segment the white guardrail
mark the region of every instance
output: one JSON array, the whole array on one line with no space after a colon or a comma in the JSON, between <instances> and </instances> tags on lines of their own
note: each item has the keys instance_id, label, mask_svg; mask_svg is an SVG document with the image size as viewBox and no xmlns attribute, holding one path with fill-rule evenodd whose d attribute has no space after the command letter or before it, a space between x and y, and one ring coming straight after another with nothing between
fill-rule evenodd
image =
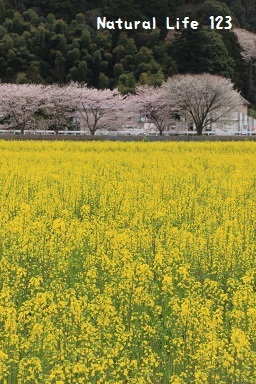
<instances>
[{"instance_id":1,"label":"white guardrail","mask_svg":"<svg viewBox=\"0 0 256 384\"><path fill-rule=\"evenodd\" d=\"M46 135L55 135L56 133L55 131L51 130L24 130L24 134ZM61 135L85 135L89 133L85 131L84 131L59 131L58 134ZM21 134L21 130L13 130L9 129L11 130L0 130L0 134Z\"/></svg>"}]
</instances>

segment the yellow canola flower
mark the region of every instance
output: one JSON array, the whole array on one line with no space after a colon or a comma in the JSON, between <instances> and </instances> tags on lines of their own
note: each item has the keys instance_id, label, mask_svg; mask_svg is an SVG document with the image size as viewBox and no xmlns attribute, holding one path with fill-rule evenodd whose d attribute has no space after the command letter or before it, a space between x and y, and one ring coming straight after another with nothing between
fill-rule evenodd
<instances>
[{"instance_id":1,"label":"yellow canola flower","mask_svg":"<svg viewBox=\"0 0 256 384\"><path fill-rule=\"evenodd\" d=\"M9 142L0 140L1 161L0 184L2 202L0 210L0 382L13 384L32 383L71 383L138 384L167 382L176 384L223 383L227 382L251 384L256 371L255 353L256 323L255 261L256 175L255 163L256 145L252 142L173 143L169 142L142 143L126 142Z\"/></svg>"}]
</instances>

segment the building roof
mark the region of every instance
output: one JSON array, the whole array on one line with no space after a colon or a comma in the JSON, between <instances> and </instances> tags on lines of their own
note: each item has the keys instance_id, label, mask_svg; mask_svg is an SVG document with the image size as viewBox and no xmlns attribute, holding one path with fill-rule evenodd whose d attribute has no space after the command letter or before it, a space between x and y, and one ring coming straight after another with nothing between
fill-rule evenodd
<instances>
[{"instance_id":1,"label":"building roof","mask_svg":"<svg viewBox=\"0 0 256 384\"><path fill-rule=\"evenodd\" d=\"M247 106L251 105L251 103L243 97L240 95L240 96L242 100L243 105L247 105Z\"/></svg>"}]
</instances>

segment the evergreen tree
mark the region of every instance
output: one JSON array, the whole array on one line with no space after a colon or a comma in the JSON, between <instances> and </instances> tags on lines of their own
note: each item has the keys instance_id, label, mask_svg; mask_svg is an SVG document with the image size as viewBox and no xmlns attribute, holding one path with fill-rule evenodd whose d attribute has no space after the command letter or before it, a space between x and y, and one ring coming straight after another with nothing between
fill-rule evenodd
<instances>
[{"instance_id":1,"label":"evergreen tree","mask_svg":"<svg viewBox=\"0 0 256 384\"><path fill-rule=\"evenodd\" d=\"M109 84L110 85L109 79L104 73L100 73L99 80L99 88L101 89L105 89L109 88Z\"/></svg>"},{"instance_id":2,"label":"evergreen tree","mask_svg":"<svg viewBox=\"0 0 256 384\"><path fill-rule=\"evenodd\" d=\"M179 73L202 73L207 72L212 74L216 74L227 77L233 77L235 64L233 59L229 57L228 52L221 35L204 27L197 30L185 30L181 32L174 42L174 57L176 61Z\"/></svg>"},{"instance_id":3,"label":"evergreen tree","mask_svg":"<svg viewBox=\"0 0 256 384\"><path fill-rule=\"evenodd\" d=\"M56 51L56 56L54 64L55 66L55 77L57 81L61 83L65 82L65 59L60 51Z\"/></svg>"},{"instance_id":4,"label":"evergreen tree","mask_svg":"<svg viewBox=\"0 0 256 384\"><path fill-rule=\"evenodd\" d=\"M0 0L0 23L1 23L5 20L6 14L6 10L3 0Z\"/></svg>"}]
</instances>

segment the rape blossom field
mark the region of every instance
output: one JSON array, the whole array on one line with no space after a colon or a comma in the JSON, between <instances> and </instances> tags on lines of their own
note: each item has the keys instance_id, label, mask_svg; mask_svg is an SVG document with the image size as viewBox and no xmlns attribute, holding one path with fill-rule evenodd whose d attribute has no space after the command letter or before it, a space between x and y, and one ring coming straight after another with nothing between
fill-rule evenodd
<instances>
[{"instance_id":1,"label":"rape blossom field","mask_svg":"<svg viewBox=\"0 0 256 384\"><path fill-rule=\"evenodd\" d=\"M186 384L256 384L256 281L255 277L256 227L256 145L250 142L236 143L153 143L12 142L0 141L0 188L1 192L0 225L0 382L4 384L68 384L72 383L137 384L159 383Z\"/></svg>"}]
</instances>

